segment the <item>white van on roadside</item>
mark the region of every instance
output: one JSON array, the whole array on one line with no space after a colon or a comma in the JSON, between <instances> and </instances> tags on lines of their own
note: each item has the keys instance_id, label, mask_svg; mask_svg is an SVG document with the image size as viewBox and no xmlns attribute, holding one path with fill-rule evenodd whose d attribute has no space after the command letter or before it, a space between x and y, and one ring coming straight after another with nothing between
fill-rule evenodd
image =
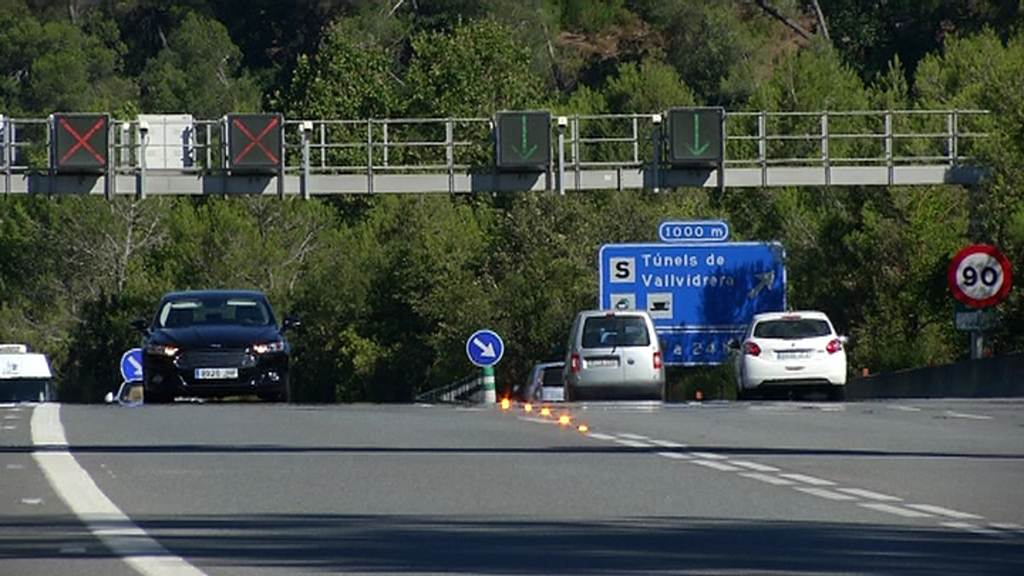
<instances>
[{"instance_id":1,"label":"white van on roadside","mask_svg":"<svg viewBox=\"0 0 1024 576\"><path fill-rule=\"evenodd\" d=\"M570 329L564 371L565 401L573 401L597 399L648 400L664 401L665 397L665 372L660 344L652 319L646 312L635 310L587 310L578 313Z\"/></svg>"},{"instance_id":2,"label":"white van on roadside","mask_svg":"<svg viewBox=\"0 0 1024 576\"><path fill-rule=\"evenodd\" d=\"M0 403L25 402L50 402L55 400L52 371L48 358L44 354L31 352L25 344L0 344Z\"/></svg>"}]
</instances>

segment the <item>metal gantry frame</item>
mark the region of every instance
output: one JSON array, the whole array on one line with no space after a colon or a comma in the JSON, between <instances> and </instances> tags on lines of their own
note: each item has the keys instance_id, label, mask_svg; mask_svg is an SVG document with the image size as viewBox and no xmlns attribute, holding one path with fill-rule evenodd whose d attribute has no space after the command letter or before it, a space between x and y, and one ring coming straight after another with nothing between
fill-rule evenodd
<instances>
[{"instance_id":1,"label":"metal gantry frame","mask_svg":"<svg viewBox=\"0 0 1024 576\"><path fill-rule=\"evenodd\" d=\"M555 134L551 164L539 172L498 171L494 166L495 146L492 118L324 119L285 120L283 165L277 174L233 174L227 164L225 119L195 121L188 139L188 160L180 167L156 169L146 165L147 148L153 146L144 120L119 120L110 122L109 171L99 175L57 174L50 165L51 136L47 119L23 119L0 116L0 170L3 193L135 195L273 195L308 197L335 194L448 193L547 191L563 193L607 189L645 189L657 191L680 187L732 187L977 184L984 171L970 162L979 141L987 136L993 117L985 110L891 110L885 111L725 112L723 132L724 158L719 171L668 165L662 152L666 141L662 114L570 115L556 117L551 127Z\"/></svg>"}]
</instances>

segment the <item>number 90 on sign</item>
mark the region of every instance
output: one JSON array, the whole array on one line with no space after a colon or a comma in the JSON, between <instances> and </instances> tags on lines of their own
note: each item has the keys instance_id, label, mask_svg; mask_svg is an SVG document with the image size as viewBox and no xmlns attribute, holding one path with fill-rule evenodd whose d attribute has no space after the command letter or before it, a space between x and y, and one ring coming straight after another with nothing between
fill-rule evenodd
<instances>
[{"instance_id":1,"label":"number 90 on sign","mask_svg":"<svg viewBox=\"0 0 1024 576\"><path fill-rule=\"evenodd\" d=\"M991 245L977 244L962 249L951 261L949 269L949 285L955 297L966 305L977 308L989 307L997 304L1005 298L1012 284L1010 263L1006 257Z\"/></svg>"}]
</instances>

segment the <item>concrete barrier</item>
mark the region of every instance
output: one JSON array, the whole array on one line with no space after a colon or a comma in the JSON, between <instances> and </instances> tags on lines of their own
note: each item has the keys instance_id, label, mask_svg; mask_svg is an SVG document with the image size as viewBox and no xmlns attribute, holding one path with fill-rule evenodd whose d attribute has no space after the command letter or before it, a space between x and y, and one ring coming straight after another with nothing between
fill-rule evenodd
<instances>
[{"instance_id":1,"label":"concrete barrier","mask_svg":"<svg viewBox=\"0 0 1024 576\"><path fill-rule=\"evenodd\" d=\"M847 383L846 397L850 400L881 398L985 398L1024 397L1024 353L1014 353L978 360L967 360L951 364L854 378Z\"/></svg>"}]
</instances>

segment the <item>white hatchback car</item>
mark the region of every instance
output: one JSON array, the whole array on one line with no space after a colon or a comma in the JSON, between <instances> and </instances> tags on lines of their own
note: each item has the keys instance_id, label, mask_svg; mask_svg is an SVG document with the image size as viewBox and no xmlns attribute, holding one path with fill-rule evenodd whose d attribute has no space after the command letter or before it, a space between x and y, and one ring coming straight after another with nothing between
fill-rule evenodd
<instances>
[{"instance_id":1,"label":"white hatchback car","mask_svg":"<svg viewBox=\"0 0 1024 576\"><path fill-rule=\"evenodd\" d=\"M757 393L780 389L823 389L830 400L844 400L847 377L847 360L844 348L846 337L838 335L827 315L821 311L768 312L755 315L744 334L743 340L734 346L737 399L746 399Z\"/></svg>"}]
</instances>

